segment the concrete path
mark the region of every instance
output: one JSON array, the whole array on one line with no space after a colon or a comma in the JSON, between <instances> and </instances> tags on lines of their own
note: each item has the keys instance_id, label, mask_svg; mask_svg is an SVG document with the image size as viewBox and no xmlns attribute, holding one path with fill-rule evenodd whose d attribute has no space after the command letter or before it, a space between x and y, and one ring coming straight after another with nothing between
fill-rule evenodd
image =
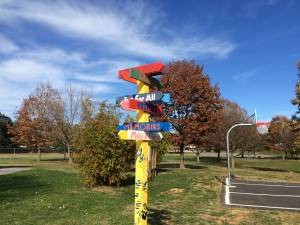
<instances>
[{"instance_id":1,"label":"concrete path","mask_svg":"<svg viewBox=\"0 0 300 225\"><path fill-rule=\"evenodd\" d=\"M0 166L0 175L4 175L13 173L25 170L31 169L31 167L14 166Z\"/></svg>"}]
</instances>

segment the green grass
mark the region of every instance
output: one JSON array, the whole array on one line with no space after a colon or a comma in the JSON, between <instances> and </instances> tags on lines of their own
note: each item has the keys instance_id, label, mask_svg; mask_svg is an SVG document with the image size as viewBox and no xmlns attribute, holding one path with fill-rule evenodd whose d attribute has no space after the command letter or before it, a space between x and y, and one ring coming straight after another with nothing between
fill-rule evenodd
<instances>
[{"instance_id":1,"label":"green grass","mask_svg":"<svg viewBox=\"0 0 300 225\"><path fill-rule=\"evenodd\" d=\"M7 175L0 175L0 224L78 224L103 224L122 225L133 224L134 196L134 174L130 175L120 188L106 186L93 189L87 189L82 186L74 168L68 165L67 161L62 159L60 155L45 156L43 161L37 162L35 156L27 155L17 158L0 155L0 165L20 165L33 166L33 169ZM222 186L216 177L221 178L227 174L225 158L220 161L213 157L202 157L200 163L196 163L193 155L185 155L186 169L178 169L179 155L171 154L165 156L162 164L154 181L149 183L148 210L148 224L154 225L171 224L254 224L299 224L300 218L300 213L223 207L220 203L220 194ZM237 157L235 175L240 178L300 182L299 160L241 159Z\"/></svg>"}]
</instances>

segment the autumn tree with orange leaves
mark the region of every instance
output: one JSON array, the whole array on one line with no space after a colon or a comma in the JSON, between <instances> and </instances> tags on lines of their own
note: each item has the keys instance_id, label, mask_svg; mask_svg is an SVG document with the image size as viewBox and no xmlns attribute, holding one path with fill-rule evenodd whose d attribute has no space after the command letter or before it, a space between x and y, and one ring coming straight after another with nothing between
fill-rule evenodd
<instances>
[{"instance_id":1,"label":"autumn tree with orange leaves","mask_svg":"<svg viewBox=\"0 0 300 225\"><path fill-rule=\"evenodd\" d=\"M192 60L177 60L168 63L169 72L162 75L161 80L163 84L162 92L166 93L170 93L171 99L171 103L165 105L162 114L155 118L159 121L169 121L174 132L170 136L170 141L180 149L180 168L184 168L184 152L185 146L192 144L197 146L201 146L204 140L203 137L213 131L215 126L218 121L218 112L222 107L219 89L217 85L212 86L211 81L209 76L204 74L203 67L198 65Z\"/></svg>"},{"instance_id":2,"label":"autumn tree with orange leaves","mask_svg":"<svg viewBox=\"0 0 300 225\"><path fill-rule=\"evenodd\" d=\"M291 124L291 120L289 119L285 116L277 116L273 117L270 123L269 131L267 139L267 141L269 148L278 151L282 153L282 158L283 160L287 156L288 152L293 151L294 147L295 136L296 132L292 132Z\"/></svg>"},{"instance_id":3,"label":"autumn tree with orange leaves","mask_svg":"<svg viewBox=\"0 0 300 225\"><path fill-rule=\"evenodd\" d=\"M51 123L53 120L51 112L56 109L57 100L59 97L59 93L54 89L53 89L49 83L40 83L36 88L33 93L30 94L28 98L24 99L20 108L16 114L16 123L14 127L10 126L8 127L8 131L12 136L12 141L20 145L23 145L29 147L38 147L38 160L41 160L40 148L45 147L49 147L52 143L52 130Z\"/></svg>"}]
</instances>

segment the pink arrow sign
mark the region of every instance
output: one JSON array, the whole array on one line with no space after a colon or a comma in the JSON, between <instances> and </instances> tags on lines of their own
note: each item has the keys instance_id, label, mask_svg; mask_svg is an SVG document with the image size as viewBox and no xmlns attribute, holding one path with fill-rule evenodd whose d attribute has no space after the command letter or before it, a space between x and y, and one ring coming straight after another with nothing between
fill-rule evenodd
<instances>
[{"instance_id":1,"label":"pink arrow sign","mask_svg":"<svg viewBox=\"0 0 300 225\"><path fill-rule=\"evenodd\" d=\"M123 100L122 102L121 100L120 107L124 110L126 110L136 112L136 110L131 108L130 107L129 101L127 101Z\"/></svg>"},{"instance_id":2,"label":"pink arrow sign","mask_svg":"<svg viewBox=\"0 0 300 225\"><path fill-rule=\"evenodd\" d=\"M124 110L134 111L139 110L152 114L161 114L162 112L162 107L159 105L153 104L146 102L144 102L132 99L128 99L128 101L122 101L120 104L121 108Z\"/></svg>"}]
</instances>

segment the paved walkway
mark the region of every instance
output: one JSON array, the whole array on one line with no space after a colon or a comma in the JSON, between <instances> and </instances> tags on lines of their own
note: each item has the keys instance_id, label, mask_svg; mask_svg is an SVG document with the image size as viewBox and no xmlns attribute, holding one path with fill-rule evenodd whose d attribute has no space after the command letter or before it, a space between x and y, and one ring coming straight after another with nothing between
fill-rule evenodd
<instances>
[{"instance_id":1,"label":"paved walkway","mask_svg":"<svg viewBox=\"0 0 300 225\"><path fill-rule=\"evenodd\" d=\"M236 207L245 207L262 209L275 210L295 211L300 212L300 183L271 182L267 181L253 181L247 180L231 179L231 186L223 185L223 203L229 206Z\"/></svg>"},{"instance_id":2,"label":"paved walkway","mask_svg":"<svg viewBox=\"0 0 300 225\"><path fill-rule=\"evenodd\" d=\"M0 166L0 175L10 174L13 173L25 170L31 169L31 167L14 166Z\"/></svg>"}]
</instances>

